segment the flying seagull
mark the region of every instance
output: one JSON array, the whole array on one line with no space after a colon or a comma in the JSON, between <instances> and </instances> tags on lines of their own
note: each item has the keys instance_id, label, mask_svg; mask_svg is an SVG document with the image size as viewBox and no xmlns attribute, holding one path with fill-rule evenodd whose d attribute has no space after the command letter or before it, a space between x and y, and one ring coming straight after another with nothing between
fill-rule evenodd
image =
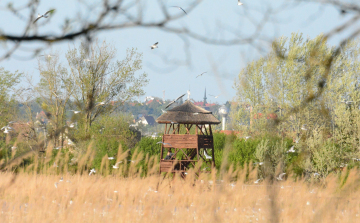
<instances>
[{"instance_id":1,"label":"flying seagull","mask_svg":"<svg viewBox=\"0 0 360 223\"><path fill-rule=\"evenodd\" d=\"M209 95L214 97L217 98L221 95L221 94L214 96L216 95L213 95L209 94Z\"/></svg>"},{"instance_id":2,"label":"flying seagull","mask_svg":"<svg viewBox=\"0 0 360 223\"><path fill-rule=\"evenodd\" d=\"M151 46L151 50L156 49L154 48L158 48L158 42L157 42Z\"/></svg>"},{"instance_id":3,"label":"flying seagull","mask_svg":"<svg viewBox=\"0 0 360 223\"><path fill-rule=\"evenodd\" d=\"M75 115L76 114L80 113L80 111L72 110L71 110L69 111L73 111Z\"/></svg>"},{"instance_id":4,"label":"flying seagull","mask_svg":"<svg viewBox=\"0 0 360 223\"><path fill-rule=\"evenodd\" d=\"M180 96L168 104L165 108L166 109L171 105L184 96L186 95L184 94Z\"/></svg>"},{"instance_id":5,"label":"flying seagull","mask_svg":"<svg viewBox=\"0 0 360 223\"><path fill-rule=\"evenodd\" d=\"M240 6L244 4L242 2L241 4L241 0L238 0L238 5Z\"/></svg>"},{"instance_id":6,"label":"flying seagull","mask_svg":"<svg viewBox=\"0 0 360 223\"><path fill-rule=\"evenodd\" d=\"M96 173L96 170L94 168L90 170L89 177L92 173Z\"/></svg>"},{"instance_id":7,"label":"flying seagull","mask_svg":"<svg viewBox=\"0 0 360 223\"><path fill-rule=\"evenodd\" d=\"M206 159L212 159L212 157L206 153L205 149L204 152L204 154Z\"/></svg>"},{"instance_id":8,"label":"flying seagull","mask_svg":"<svg viewBox=\"0 0 360 223\"><path fill-rule=\"evenodd\" d=\"M293 146L286 152L289 153L294 153L295 151L294 146Z\"/></svg>"},{"instance_id":9,"label":"flying seagull","mask_svg":"<svg viewBox=\"0 0 360 223\"><path fill-rule=\"evenodd\" d=\"M167 145L171 146L171 144L169 143L165 143L161 141L160 141L155 144L163 144L164 146Z\"/></svg>"},{"instance_id":10,"label":"flying seagull","mask_svg":"<svg viewBox=\"0 0 360 223\"><path fill-rule=\"evenodd\" d=\"M47 18L50 16L48 15L52 13L56 10L52 9L54 10L50 10L46 12L46 13L42 15L38 14L37 18L36 19L33 23L37 22L39 19L43 17L43 18Z\"/></svg>"},{"instance_id":11,"label":"flying seagull","mask_svg":"<svg viewBox=\"0 0 360 223\"><path fill-rule=\"evenodd\" d=\"M277 178L277 180L281 181L282 179L283 181L283 176L287 173L281 173Z\"/></svg>"},{"instance_id":12,"label":"flying seagull","mask_svg":"<svg viewBox=\"0 0 360 223\"><path fill-rule=\"evenodd\" d=\"M119 162L114 165L113 166L114 169L118 169L120 167L118 165L123 162L121 161Z\"/></svg>"},{"instance_id":13,"label":"flying seagull","mask_svg":"<svg viewBox=\"0 0 360 223\"><path fill-rule=\"evenodd\" d=\"M307 130L307 125L305 123L303 126L302 124L301 130L307 131L308 129Z\"/></svg>"},{"instance_id":14,"label":"flying seagull","mask_svg":"<svg viewBox=\"0 0 360 223\"><path fill-rule=\"evenodd\" d=\"M175 7L179 9L180 10L181 10L186 14L187 14L185 10L182 8L178 6L172 6L170 7Z\"/></svg>"},{"instance_id":15,"label":"flying seagull","mask_svg":"<svg viewBox=\"0 0 360 223\"><path fill-rule=\"evenodd\" d=\"M204 74L208 72L204 72L196 76L197 79L198 77L203 75Z\"/></svg>"}]
</instances>

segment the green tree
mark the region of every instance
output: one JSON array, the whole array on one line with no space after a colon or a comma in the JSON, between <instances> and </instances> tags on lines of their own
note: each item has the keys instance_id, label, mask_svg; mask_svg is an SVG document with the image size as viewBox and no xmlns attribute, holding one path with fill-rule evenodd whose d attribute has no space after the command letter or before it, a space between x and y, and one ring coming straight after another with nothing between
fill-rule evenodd
<instances>
[{"instance_id":1,"label":"green tree","mask_svg":"<svg viewBox=\"0 0 360 223\"><path fill-rule=\"evenodd\" d=\"M128 49L125 59L118 61L113 61L117 52L114 47L104 42L102 45L94 44L90 45L89 50L84 43L78 48L73 48L68 51L66 55L70 69L71 75L68 81L74 84L74 90L72 97L74 101L75 109L81 111L80 119L83 125L85 134L88 133L92 124L99 116L113 112L118 107L123 105L123 103L135 97L143 94L143 88L148 82L145 72L136 76L136 72L142 69L142 54L133 49Z\"/></svg>"}]
</instances>

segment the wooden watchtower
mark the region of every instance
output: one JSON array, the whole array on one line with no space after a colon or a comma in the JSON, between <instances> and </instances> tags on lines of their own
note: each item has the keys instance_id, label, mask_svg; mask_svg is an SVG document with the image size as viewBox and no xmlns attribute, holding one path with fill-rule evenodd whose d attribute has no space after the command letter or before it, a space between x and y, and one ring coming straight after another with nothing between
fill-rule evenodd
<instances>
[{"instance_id":1,"label":"wooden watchtower","mask_svg":"<svg viewBox=\"0 0 360 223\"><path fill-rule=\"evenodd\" d=\"M213 113L193 104L189 100L182 104L173 108L160 116L156 121L157 122L165 125L164 134L162 138L160 165L160 173L165 172L178 173L184 176L189 168L195 167L196 163L200 160L204 160L204 165L200 171L208 172L215 166L213 137L211 125L218 124L221 122L213 116Z\"/></svg>"}]
</instances>

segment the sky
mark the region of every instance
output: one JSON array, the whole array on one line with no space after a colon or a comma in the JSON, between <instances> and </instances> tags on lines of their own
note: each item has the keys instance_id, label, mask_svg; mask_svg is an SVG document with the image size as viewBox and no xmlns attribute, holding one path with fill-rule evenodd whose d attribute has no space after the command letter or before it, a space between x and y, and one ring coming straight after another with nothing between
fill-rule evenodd
<instances>
[{"instance_id":1,"label":"sky","mask_svg":"<svg viewBox=\"0 0 360 223\"><path fill-rule=\"evenodd\" d=\"M149 83L145 88L145 95L140 97L142 101L147 96L163 97L164 90L166 99L173 99L190 89L191 97L198 102L203 99L205 87L208 95L207 101L222 104L227 101L235 99L236 91L233 87L235 79L246 64L263 56L269 51L271 42L275 38L282 36L290 37L293 32L303 33L304 37L313 38L322 33L326 33L350 18L339 14L339 10L331 6L324 6L312 3L292 5L279 7L285 2L280 0L243 0L243 6L237 6L237 0L204 0L192 11L185 17L170 24L177 27L185 27L206 36L216 38L227 38L234 35L218 27L224 27L237 33L239 38L248 37L254 32L255 28L249 17L256 21L261 21L269 8L278 11L272 15L270 21L265 22L261 37L263 38L261 51L255 46L247 44L228 46L216 46L189 38L189 54L187 55L184 50L185 42L178 35L153 28L133 28L101 32L97 35L98 41L105 41L113 44L117 50L116 59L120 60L124 58L127 48L137 48L138 52L143 53L143 67L142 71L148 74ZM56 11L47 25L39 28L39 33L52 33L57 31L65 18L71 17L80 11L85 14L89 20L94 19L78 1L70 0L48 0L40 1L39 12L42 14L53 7ZM0 62L0 66L12 72L17 70L32 76L34 82L39 82L39 75L36 58L23 60L29 54L24 51L17 51L13 57ZM19 33L25 25L23 21L17 19L8 12L1 10L0 17L0 30L14 34ZM143 20L152 21L159 19L160 11L154 0L144 0L145 15ZM59 51L61 63L66 64L64 55L70 45L79 45L80 39L73 42L64 42L51 45L44 53ZM168 0L166 4L173 15L183 13L176 8L172 8L169 6L180 6L187 10L190 0ZM14 2L14 6L22 4L26 1L18 0L16 1L0 1L0 9L4 8L9 2ZM336 45L344 37L340 35L329 40L329 45ZM151 51L150 47L154 42L159 42L159 48ZM5 51L6 47L11 46L2 44L0 48L0 57ZM30 49L40 43L25 44ZM204 72L208 72L199 78L195 77ZM220 95L217 99L209 95ZM99 1L86 1L94 4ZM180 63L185 61L190 61L190 63ZM171 61L181 61L177 63ZM22 85L26 85L25 80Z\"/></svg>"}]
</instances>

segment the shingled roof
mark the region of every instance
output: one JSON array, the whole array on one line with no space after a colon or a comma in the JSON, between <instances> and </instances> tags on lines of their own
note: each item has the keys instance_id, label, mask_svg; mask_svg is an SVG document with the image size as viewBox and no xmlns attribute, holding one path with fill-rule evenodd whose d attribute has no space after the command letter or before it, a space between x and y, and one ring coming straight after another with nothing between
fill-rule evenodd
<instances>
[{"instance_id":1,"label":"shingled roof","mask_svg":"<svg viewBox=\"0 0 360 223\"><path fill-rule=\"evenodd\" d=\"M212 112L205 110L205 109L195 105L189 101L186 101L186 102L181 105L180 105L169 110L156 119L156 122L161 123L169 123L173 122L183 124L219 124L220 122L217 118L216 119L212 113Z\"/></svg>"}]
</instances>

